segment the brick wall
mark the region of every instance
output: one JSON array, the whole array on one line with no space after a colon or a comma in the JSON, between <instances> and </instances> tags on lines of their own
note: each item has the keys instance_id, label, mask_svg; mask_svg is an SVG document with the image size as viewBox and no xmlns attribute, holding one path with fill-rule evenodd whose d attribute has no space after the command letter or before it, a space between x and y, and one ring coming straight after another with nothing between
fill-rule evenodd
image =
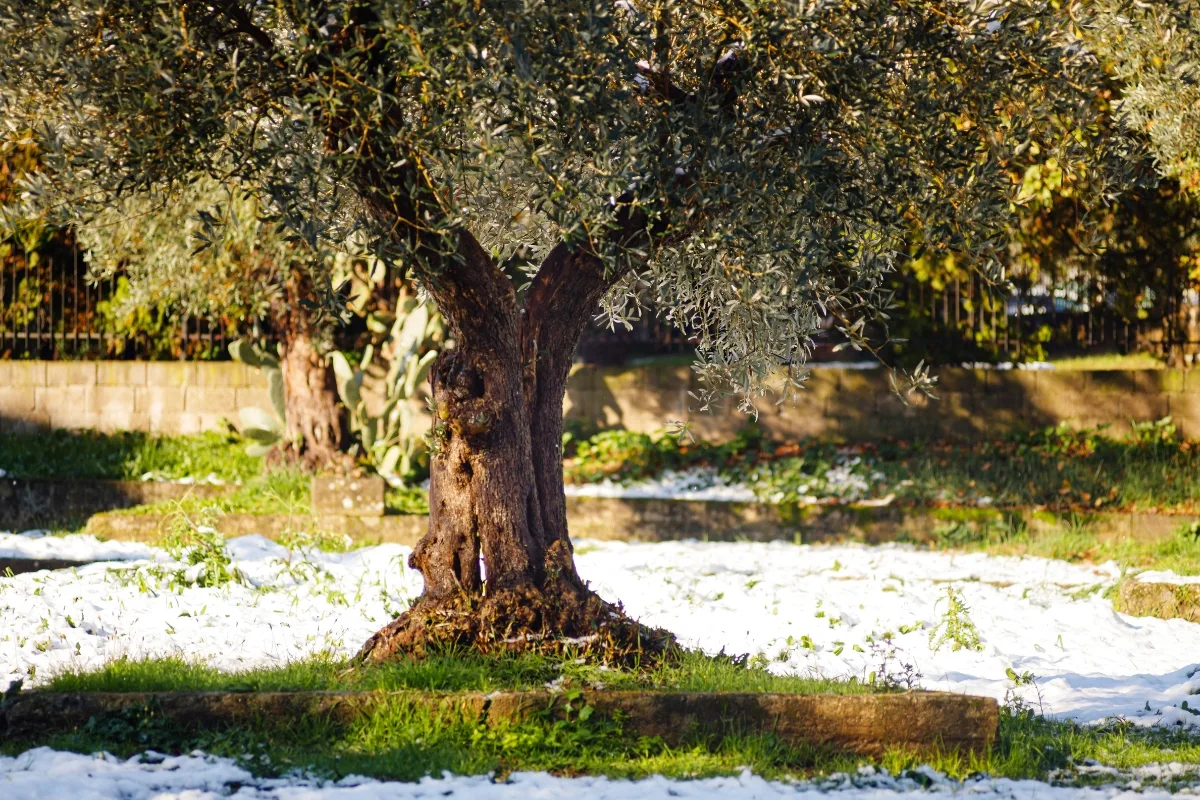
<instances>
[{"instance_id":1,"label":"brick wall","mask_svg":"<svg viewBox=\"0 0 1200 800\"><path fill-rule=\"evenodd\" d=\"M759 421L780 438L823 436L852 438L957 436L968 437L998 435L1015 428L1067 422L1080 427L1110 422L1116 432L1127 430L1129 421L1155 420L1171 414L1186 436L1200 439L1200 370L1088 371L997 371L941 369L936 402L919 397L905 405L891 392L886 371L816 369L798 405L775 406L769 397L761 403ZM270 407L264 381L257 371L237 363L135 362L44 362L0 361L0 430L47 426L109 430L132 429L185 434L216 426L222 418L235 421L240 406ZM671 421L690 419L697 434L711 439L728 436L745 423L745 416L729 407L709 413L688 410L696 405L689 392L697 389L690 367L642 367L636 369L578 367L570 382L565 407L566 417L599 427L618 427L649 432L663 429ZM413 409L424 415L423 401Z\"/></svg>"}]
</instances>

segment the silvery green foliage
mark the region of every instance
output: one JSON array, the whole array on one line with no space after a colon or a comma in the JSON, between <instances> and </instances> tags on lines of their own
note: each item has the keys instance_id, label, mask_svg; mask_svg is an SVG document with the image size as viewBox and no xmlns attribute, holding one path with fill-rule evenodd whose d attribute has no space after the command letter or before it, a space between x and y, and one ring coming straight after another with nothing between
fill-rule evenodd
<instances>
[{"instance_id":1,"label":"silvery green foliage","mask_svg":"<svg viewBox=\"0 0 1200 800\"><path fill-rule=\"evenodd\" d=\"M118 273L129 279L130 292L124 302L127 307L168 306L185 314L204 318L239 311L252 319L266 318L271 301L278 301L279 285L295 270L319 270L324 279L314 284L330 286L321 258L281 226L263 219L264 209L255 195L234 181L223 183L200 173L186 180L126 194L97 189L97 193L107 198L105 205L84 204L80 210L85 218L77 228L79 241L86 251L90 278L102 280Z\"/></svg>"},{"instance_id":2,"label":"silvery green foliage","mask_svg":"<svg viewBox=\"0 0 1200 800\"><path fill-rule=\"evenodd\" d=\"M1094 120L1098 65L1072 35L1072 0L714 0L705 4L678 0L208 0L0 0L0 88L8 124L38 129L51 166L26 188L29 205L81 212L200 173L251 187L278 223L314 248L359 236L385 262L404 261L426 286L452 280L460 231L472 231L519 282L560 241L600 253L615 283L602 312L616 325L636 309L634 288L699 336L699 371L713 390L732 389L748 407L771 382L785 395L798 386L820 320L831 316L860 344L864 316L888 305L879 285L915 229L926 247L974 255L981 270L992 269L1014 184L1009 159L1032 144L1070 171L1108 146Z\"/></svg>"},{"instance_id":3,"label":"silvery green foliage","mask_svg":"<svg viewBox=\"0 0 1200 800\"><path fill-rule=\"evenodd\" d=\"M431 346L442 328L442 320L430 304L411 299L401 306L387 338L381 346L382 363L388 368L381 383L383 404L377 413L371 413L362 390L367 371L376 357L375 346L367 345L358 369L353 369L343 353L335 351L330 357L335 373L338 393L349 414L350 428L358 438L364 455L381 475L394 485L403 485L403 477L409 473L422 436L415 426L412 402L439 352Z\"/></svg>"},{"instance_id":4,"label":"silvery green foliage","mask_svg":"<svg viewBox=\"0 0 1200 800\"><path fill-rule=\"evenodd\" d=\"M239 410L242 435L252 440L245 450L252 456L264 456L283 440L287 429L286 407L282 369L278 357L245 340L240 339L231 343L228 348L232 358L257 369L267 377L268 391L272 405L272 412L256 407L244 407Z\"/></svg>"},{"instance_id":5,"label":"silvery green foliage","mask_svg":"<svg viewBox=\"0 0 1200 800\"><path fill-rule=\"evenodd\" d=\"M1129 0L1104 0L1094 32L1111 59L1116 76L1124 86L1120 106L1130 127L1138 133L1147 136L1163 174L1178 178L1186 188L1200 188L1200 20L1200 3L1195 0L1159 0L1155 2L1133 2Z\"/></svg>"}]
</instances>

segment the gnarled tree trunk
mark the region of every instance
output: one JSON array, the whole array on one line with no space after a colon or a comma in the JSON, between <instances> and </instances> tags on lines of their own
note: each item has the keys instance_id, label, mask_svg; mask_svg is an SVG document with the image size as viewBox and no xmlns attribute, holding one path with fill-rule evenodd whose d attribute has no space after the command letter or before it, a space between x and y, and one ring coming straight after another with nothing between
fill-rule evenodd
<instances>
[{"instance_id":1,"label":"gnarled tree trunk","mask_svg":"<svg viewBox=\"0 0 1200 800\"><path fill-rule=\"evenodd\" d=\"M642 628L590 591L576 572L567 528L561 452L563 396L576 343L598 300L617 277L606 273L598 257L559 246L546 259L520 307L512 284L468 233L460 237L453 277L425 281L450 326L456 347L442 352L431 374L433 417L429 528L408 562L424 576L425 590L419 603L365 643L360 656L371 661L424 653L430 646L455 645L485 650L560 649L566 639L578 647L599 650L615 660L630 660L665 646L668 635Z\"/></svg>"},{"instance_id":2,"label":"gnarled tree trunk","mask_svg":"<svg viewBox=\"0 0 1200 800\"><path fill-rule=\"evenodd\" d=\"M286 281L283 296L272 309L280 345L280 365L283 379L286 426L285 440L278 452L279 459L314 469L333 463L345 457L344 450L348 440L345 417L338 397L332 364L317 350L316 340L319 334L310 311L302 305L302 301L312 302L311 286L307 276L294 271Z\"/></svg>"}]
</instances>

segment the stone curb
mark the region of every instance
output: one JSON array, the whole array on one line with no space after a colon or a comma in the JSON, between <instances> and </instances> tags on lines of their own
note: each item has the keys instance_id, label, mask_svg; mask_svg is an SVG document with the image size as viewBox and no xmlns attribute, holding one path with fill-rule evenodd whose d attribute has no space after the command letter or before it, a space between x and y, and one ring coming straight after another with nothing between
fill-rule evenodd
<instances>
[{"instance_id":1,"label":"stone curb","mask_svg":"<svg viewBox=\"0 0 1200 800\"><path fill-rule=\"evenodd\" d=\"M94 562L57 559L44 559L10 558L0 558L0 578L10 573L14 575L49 570L70 569L84 566Z\"/></svg>"},{"instance_id":2,"label":"stone curb","mask_svg":"<svg viewBox=\"0 0 1200 800\"><path fill-rule=\"evenodd\" d=\"M1019 514L1034 532L1052 529L1057 518L1043 511L947 508L943 509L826 505L806 506L654 499L633 499L568 497L567 502L568 525L573 539L659 542L692 539L712 541L768 541L829 542L847 540L876 544L904 538L913 541L931 540L933 531L949 524L963 524L974 528L1002 521L1006 515ZM378 517L226 514L216 525L226 537L256 533L275 539L287 531L316 531L348 536L357 544L397 543L412 546L425 532L427 517L420 515L393 515ZM1125 513L1099 513L1089 516L1094 530L1100 538L1132 538L1150 541L1173 537L1179 525L1200 519L1196 516ZM88 520L87 532L105 538L154 542L160 535L165 516L115 513L100 513Z\"/></svg>"},{"instance_id":3,"label":"stone curb","mask_svg":"<svg viewBox=\"0 0 1200 800\"><path fill-rule=\"evenodd\" d=\"M986 753L996 739L999 716L998 702L991 698L935 692L914 692L889 694L829 695L615 691L584 691L575 706L591 705L600 716L620 719L626 730L677 745L689 735L722 736L733 732L774 734L791 746L823 746L874 757L896 748L924 752L952 751ZM440 714L477 719L488 725L530 718L544 712L563 714L563 695L544 691L444 694L417 692L250 692L55 693L34 691L20 694L0 706L0 731L4 738L32 738L79 728L92 718L130 708L149 707L166 718L192 728L230 727L266 718L301 718L316 715L346 723L391 704L406 703Z\"/></svg>"},{"instance_id":4,"label":"stone curb","mask_svg":"<svg viewBox=\"0 0 1200 800\"><path fill-rule=\"evenodd\" d=\"M96 513L194 496L207 498L229 493L237 487L229 485L181 484L167 482L88 479L22 479L0 478L0 530L22 530L38 527L50 527L84 520Z\"/></svg>"},{"instance_id":5,"label":"stone curb","mask_svg":"<svg viewBox=\"0 0 1200 800\"><path fill-rule=\"evenodd\" d=\"M1122 582L1113 603L1114 609L1120 612L1135 616L1148 616L1163 619L1181 619L1200 624L1200 584L1180 584L1145 582L1132 578Z\"/></svg>"}]
</instances>

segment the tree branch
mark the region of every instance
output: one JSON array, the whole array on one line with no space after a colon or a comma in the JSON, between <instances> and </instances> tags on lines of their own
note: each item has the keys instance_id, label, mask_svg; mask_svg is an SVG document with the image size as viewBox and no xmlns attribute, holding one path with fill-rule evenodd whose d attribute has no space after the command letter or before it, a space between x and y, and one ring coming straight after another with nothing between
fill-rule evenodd
<instances>
[{"instance_id":1,"label":"tree branch","mask_svg":"<svg viewBox=\"0 0 1200 800\"><path fill-rule=\"evenodd\" d=\"M215 11L224 15L233 25L236 31L244 34L250 38L266 51L272 58L277 54L274 42L268 33L254 23L252 18L241 5L239 0L217 0L214 4Z\"/></svg>"}]
</instances>

